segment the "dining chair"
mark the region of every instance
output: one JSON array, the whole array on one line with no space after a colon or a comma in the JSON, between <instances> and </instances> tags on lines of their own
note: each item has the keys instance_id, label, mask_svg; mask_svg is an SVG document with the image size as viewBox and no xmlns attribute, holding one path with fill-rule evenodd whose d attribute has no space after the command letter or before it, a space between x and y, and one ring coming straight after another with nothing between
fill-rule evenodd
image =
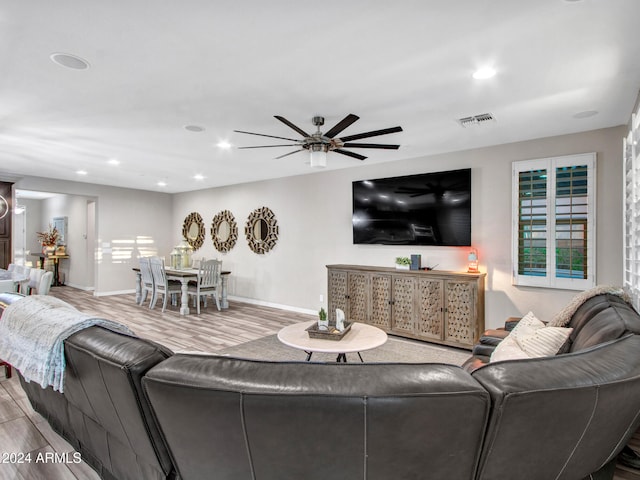
<instances>
[{"instance_id":1,"label":"dining chair","mask_svg":"<svg viewBox=\"0 0 640 480\"><path fill-rule=\"evenodd\" d=\"M32 294L34 291L38 293L39 284L41 279L45 272L45 269L35 268L31 268L29 276L29 280L27 284L26 291L25 293L28 295Z\"/></svg>"},{"instance_id":2,"label":"dining chair","mask_svg":"<svg viewBox=\"0 0 640 480\"><path fill-rule=\"evenodd\" d=\"M222 262L218 260L201 261L198 276L197 284L189 286L188 290L188 294L194 296L197 303L197 313L200 314L200 299L204 296L204 306L206 307L206 300L209 295L214 299L218 310L221 310L220 301L221 266Z\"/></svg>"},{"instance_id":3,"label":"dining chair","mask_svg":"<svg viewBox=\"0 0 640 480\"><path fill-rule=\"evenodd\" d=\"M141 276L141 297L139 302L139 306L143 304L147 297L147 293L151 294L150 295L150 306L154 295L154 286L153 275L151 269L150 262L149 264L150 257L141 257L139 260L139 264Z\"/></svg>"},{"instance_id":4,"label":"dining chair","mask_svg":"<svg viewBox=\"0 0 640 480\"><path fill-rule=\"evenodd\" d=\"M37 295L49 295L50 288L53 282L53 271L45 271L40 280L39 284L37 288Z\"/></svg>"},{"instance_id":5,"label":"dining chair","mask_svg":"<svg viewBox=\"0 0 640 480\"><path fill-rule=\"evenodd\" d=\"M153 293L150 306L149 308L153 309L157 301L159 293L164 295L162 313L166 310L169 295L177 294L181 293L181 282L173 280L168 280L166 274L164 260L159 257L153 257L149 258L154 285Z\"/></svg>"},{"instance_id":6,"label":"dining chair","mask_svg":"<svg viewBox=\"0 0 640 480\"><path fill-rule=\"evenodd\" d=\"M28 284L30 279L30 275L31 267L20 265L15 265L14 269L12 273L23 278L19 283L18 291L26 296L28 293Z\"/></svg>"}]
</instances>

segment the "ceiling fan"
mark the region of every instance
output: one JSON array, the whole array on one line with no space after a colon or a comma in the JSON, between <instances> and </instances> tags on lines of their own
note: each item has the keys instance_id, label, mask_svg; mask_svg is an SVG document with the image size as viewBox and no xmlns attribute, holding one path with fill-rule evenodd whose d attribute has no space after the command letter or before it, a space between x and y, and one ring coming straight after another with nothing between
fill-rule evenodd
<instances>
[{"instance_id":1,"label":"ceiling fan","mask_svg":"<svg viewBox=\"0 0 640 480\"><path fill-rule=\"evenodd\" d=\"M353 114L349 114L323 134L319 128L324 124L324 117L314 116L311 122L318 128L315 133L309 134L283 117L276 114L275 118L302 135L303 139L296 139L237 130L234 132L291 141L295 143L285 144L238 147L240 149L295 146L300 148L275 158L278 159L306 150L310 151L311 167L326 167L326 153L331 151L365 161L366 156L344 149L345 148L399 149L399 144L356 143L352 141L403 131L399 126L336 138L337 135L360 118Z\"/></svg>"}]
</instances>

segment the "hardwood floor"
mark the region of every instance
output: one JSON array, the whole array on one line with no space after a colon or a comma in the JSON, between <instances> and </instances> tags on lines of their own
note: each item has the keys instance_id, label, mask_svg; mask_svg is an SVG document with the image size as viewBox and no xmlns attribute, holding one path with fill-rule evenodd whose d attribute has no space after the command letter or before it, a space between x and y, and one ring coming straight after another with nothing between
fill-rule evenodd
<instances>
[{"instance_id":1,"label":"hardwood floor","mask_svg":"<svg viewBox=\"0 0 640 480\"><path fill-rule=\"evenodd\" d=\"M180 316L178 306L169 306L164 314L159 306L152 310L136 305L134 294L103 297L94 297L91 292L86 292L67 287L54 287L50 293L83 311L100 317L115 320L127 325L138 335L161 343L176 351L201 351L215 353L232 346L273 334L286 325L311 319L315 316L231 301L229 310L219 312L212 303L198 315ZM73 463L73 448L52 430L44 419L32 409L15 375L10 379L5 379L0 369L0 480L98 480L98 475L84 463ZM640 480L640 472L620 467L616 471L615 480ZM31 463L15 463L8 457L10 453L31 454ZM66 455L68 461L64 462L52 460L53 452Z\"/></svg>"}]
</instances>

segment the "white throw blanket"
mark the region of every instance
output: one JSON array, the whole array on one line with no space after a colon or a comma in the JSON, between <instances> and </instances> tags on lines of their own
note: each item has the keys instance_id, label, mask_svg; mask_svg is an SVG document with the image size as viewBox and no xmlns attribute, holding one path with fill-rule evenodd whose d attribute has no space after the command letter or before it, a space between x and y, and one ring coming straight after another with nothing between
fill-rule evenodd
<instances>
[{"instance_id":1,"label":"white throw blanket","mask_svg":"<svg viewBox=\"0 0 640 480\"><path fill-rule=\"evenodd\" d=\"M53 389L63 393L65 367L64 340L73 334L85 328L96 325L118 332L134 335L128 327L113 321L92 317L79 311L65 302L54 297L37 295L25 297L7 306L0 319L0 357L18 370L26 380L36 382L44 388L51 385Z\"/></svg>"}]
</instances>

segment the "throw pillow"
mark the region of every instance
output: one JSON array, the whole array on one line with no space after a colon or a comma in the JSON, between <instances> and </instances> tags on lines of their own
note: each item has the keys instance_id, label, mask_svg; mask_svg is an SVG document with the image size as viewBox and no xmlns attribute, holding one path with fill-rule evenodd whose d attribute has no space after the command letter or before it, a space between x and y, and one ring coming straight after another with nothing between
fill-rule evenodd
<instances>
[{"instance_id":1,"label":"throw pillow","mask_svg":"<svg viewBox=\"0 0 640 480\"><path fill-rule=\"evenodd\" d=\"M536 318L532 312L528 312L518 323L506 338L499 344L491 355L490 362L515 359L532 358L555 355L564 344L572 331L572 328L554 327L546 326L543 322Z\"/></svg>"}]
</instances>

